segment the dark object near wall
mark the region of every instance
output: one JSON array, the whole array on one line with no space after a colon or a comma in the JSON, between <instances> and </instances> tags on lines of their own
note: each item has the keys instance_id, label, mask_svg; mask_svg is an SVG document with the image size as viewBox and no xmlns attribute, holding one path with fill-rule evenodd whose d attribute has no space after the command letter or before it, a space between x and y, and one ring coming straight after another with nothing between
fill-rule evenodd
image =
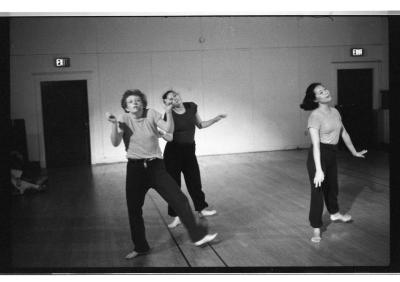
<instances>
[{"instance_id":1,"label":"dark object near wall","mask_svg":"<svg viewBox=\"0 0 400 282\"><path fill-rule=\"evenodd\" d=\"M11 151L17 151L21 153L25 161L28 161L27 141L26 134L25 123L24 119L14 119L13 121L12 119L11 146Z\"/></svg>"},{"instance_id":2,"label":"dark object near wall","mask_svg":"<svg viewBox=\"0 0 400 282\"><path fill-rule=\"evenodd\" d=\"M381 109L389 109L389 90L382 90L380 91L381 95Z\"/></svg>"}]
</instances>

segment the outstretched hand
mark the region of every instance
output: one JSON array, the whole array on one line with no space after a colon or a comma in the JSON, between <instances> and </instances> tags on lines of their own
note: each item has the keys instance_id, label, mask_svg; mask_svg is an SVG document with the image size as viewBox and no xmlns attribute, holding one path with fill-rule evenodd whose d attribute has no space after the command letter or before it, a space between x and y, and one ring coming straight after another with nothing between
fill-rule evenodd
<instances>
[{"instance_id":1,"label":"outstretched hand","mask_svg":"<svg viewBox=\"0 0 400 282\"><path fill-rule=\"evenodd\" d=\"M365 150L363 150L359 152L355 152L353 155L353 156L362 158L366 158L365 157L364 155L369 151Z\"/></svg>"},{"instance_id":2,"label":"outstretched hand","mask_svg":"<svg viewBox=\"0 0 400 282\"><path fill-rule=\"evenodd\" d=\"M218 121L222 119L227 117L227 114L218 114L220 115L216 116L216 118Z\"/></svg>"},{"instance_id":3,"label":"outstretched hand","mask_svg":"<svg viewBox=\"0 0 400 282\"><path fill-rule=\"evenodd\" d=\"M117 124L117 120L116 118L112 113L106 112L106 116L108 121L110 121L110 122L115 124L116 122Z\"/></svg>"}]
</instances>

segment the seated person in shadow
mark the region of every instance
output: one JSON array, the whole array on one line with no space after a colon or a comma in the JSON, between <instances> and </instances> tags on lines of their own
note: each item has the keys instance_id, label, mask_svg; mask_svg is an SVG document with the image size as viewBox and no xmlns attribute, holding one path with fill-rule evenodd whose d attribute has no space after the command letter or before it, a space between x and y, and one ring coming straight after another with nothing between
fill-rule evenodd
<instances>
[{"instance_id":1,"label":"seated person in shadow","mask_svg":"<svg viewBox=\"0 0 400 282\"><path fill-rule=\"evenodd\" d=\"M41 191L45 190L48 179L48 177L40 174L40 170L39 172L33 169L29 169L29 167L24 160L23 156L20 152L13 150L10 154L10 163L11 183L15 189L14 194L18 194L22 195L26 190Z\"/></svg>"}]
</instances>

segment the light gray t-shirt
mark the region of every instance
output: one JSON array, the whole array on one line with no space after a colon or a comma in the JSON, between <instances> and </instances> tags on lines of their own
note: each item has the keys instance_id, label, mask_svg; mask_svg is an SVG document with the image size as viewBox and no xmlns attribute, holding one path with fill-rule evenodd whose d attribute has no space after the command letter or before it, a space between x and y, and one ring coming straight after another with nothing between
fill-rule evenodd
<instances>
[{"instance_id":1,"label":"light gray t-shirt","mask_svg":"<svg viewBox=\"0 0 400 282\"><path fill-rule=\"evenodd\" d=\"M318 109L314 110L310 115L308 120L308 124L307 128L314 128L318 130L321 143L330 144L334 145L338 143L343 125L342 123L340 114L337 109L331 107L331 113L325 113Z\"/></svg>"},{"instance_id":2,"label":"light gray t-shirt","mask_svg":"<svg viewBox=\"0 0 400 282\"><path fill-rule=\"evenodd\" d=\"M144 117L137 119L130 113L125 113L120 116L118 120L119 122L119 130L123 132L123 140L125 144L127 154L126 155L128 159L158 158L162 159L162 154L158 140L161 136L157 129L157 122L163 117L160 113L152 109L147 109L147 114L144 114Z\"/></svg>"}]
</instances>

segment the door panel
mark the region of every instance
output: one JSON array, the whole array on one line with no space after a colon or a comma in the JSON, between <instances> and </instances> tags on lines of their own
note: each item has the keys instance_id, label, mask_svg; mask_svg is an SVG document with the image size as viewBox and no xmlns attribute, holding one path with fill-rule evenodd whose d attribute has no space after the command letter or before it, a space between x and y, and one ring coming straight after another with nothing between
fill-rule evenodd
<instances>
[{"instance_id":1,"label":"door panel","mask_svg":"<svg viewBox=\"0 0 400 282\"><path fill-rule=\"evenodd\" d=\"M88 119L87 84L86 80L76 80L74 81L55 81L41 82L43 121L45 143L46 159L47 167L61 167L75 165L83 165L90 164L90 147Z\"/></svg>"},{"instance_id":2,"label":"door panel","mask_svg":"<svg viewBox=\"0 0 400 282\"><path fill-rule=\"evenodd\" d=\"M352 140L352 141L357 151L358 150L371 147L373 142L373 136L374 132L373 127L373 114L372 103L373 81L373 69L343 69L338 71L338 103L337 108L341 114L343 123ZM340 147L344 147L343 140Z\"/></svg>"}]
</instances>

